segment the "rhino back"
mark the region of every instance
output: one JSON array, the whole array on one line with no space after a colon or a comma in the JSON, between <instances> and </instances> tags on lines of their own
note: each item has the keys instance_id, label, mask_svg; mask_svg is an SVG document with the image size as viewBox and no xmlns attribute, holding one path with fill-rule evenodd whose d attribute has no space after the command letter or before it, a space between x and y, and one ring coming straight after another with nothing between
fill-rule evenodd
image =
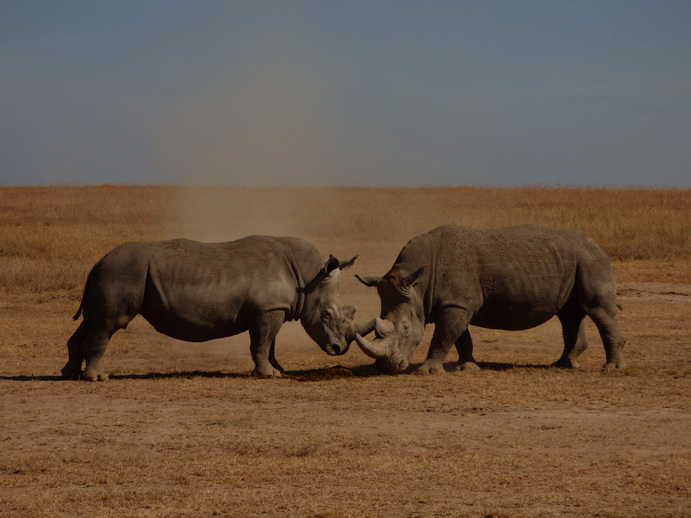
<instances>
[{"instance_id":1,"label":"rhino back","mask_svg":"<svg viewBox=\"0 0 691 518\"><path fill-rule=\"evenodd\" d=\"M585 245L592 242L583 234L576 231L543 227L534 224L495 230L475 230L454 226L442 227L433 231L437 245L436 270L433 287L436 307L459 306L469 310L472 315L471 324L483 327L502 329L525 329L539 325L555 315L567 302L573 291L579 262L584 254L593 253Z\"/></svg>"}]
</instances>

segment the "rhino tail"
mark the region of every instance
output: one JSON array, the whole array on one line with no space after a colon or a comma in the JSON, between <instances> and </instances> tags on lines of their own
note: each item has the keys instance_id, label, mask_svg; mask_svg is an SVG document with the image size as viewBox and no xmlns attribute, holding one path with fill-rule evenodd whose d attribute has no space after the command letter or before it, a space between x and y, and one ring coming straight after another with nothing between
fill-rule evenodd
<instances>
[{"instance_id":1,"label":"rhino tail","mask_svg":"<svg viewBox=\"0 0 691 518\"><path fill-rule=\"evenodd\" d=\"M81 315L83 308L83 300L82 298L82 302L79 307L77 311L73 316L73 320L78 320Z\"/></svg>"},{"instance_id":2,"label":"rhino tail","mask_svg":"<svg viewBox=\"0 0 691 518\"><path fill-rule=\"evenodd\" d=\"M100 263L100 260L91 270L88 275L87 278L78 310L73 316L73 320L77 321L82 314L85 306L87 302L87 298L91 283L95 272Z\"/></svg>"}]
</instances>

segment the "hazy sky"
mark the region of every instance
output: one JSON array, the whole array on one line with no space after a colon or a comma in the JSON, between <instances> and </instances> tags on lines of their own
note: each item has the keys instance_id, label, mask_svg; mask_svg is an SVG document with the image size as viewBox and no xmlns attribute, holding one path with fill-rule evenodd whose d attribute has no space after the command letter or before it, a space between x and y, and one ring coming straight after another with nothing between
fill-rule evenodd
<instances>
[{"instance_id":1,"label":"hazy sky","mask_svg":"<svg viewBox=\"0 0 691 518\"><path fill-rule=\"evenodd\" d=\"M236 185L466 185L691 186L691 0L656 0L298 1L294 0L200 1L0 0L0 184L100 183L213 183Z\"/></svg>"}]
</instances>

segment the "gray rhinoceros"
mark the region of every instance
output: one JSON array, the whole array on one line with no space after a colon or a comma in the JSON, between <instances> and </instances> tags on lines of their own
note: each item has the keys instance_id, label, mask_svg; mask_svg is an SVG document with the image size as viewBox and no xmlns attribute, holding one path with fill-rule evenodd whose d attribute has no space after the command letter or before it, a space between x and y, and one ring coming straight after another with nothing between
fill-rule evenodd
<instances>
[{"instance_id":1,"label":"gray rhinoceros","mask_svg":"<svg viewBox=\"0 0 691 518\"><path fill-rule=\"evenodd\" d=\"M83 312L83 320L68 342L68 362L62 370L63 377L74 379L100 380L108 377L101 372L101 360L112 335L140 314L159 332L180 340L198 342L249 332L251 353L255 364L254 375L273 376L284 372L274 356L275 337L285 321L299 320L308 334L328 355L344 354L358 329L353 322L354 306L341 306L339 296L340 271L352 265L356 258L341 262L332 256L326 261L314 246L296 238L261 236L250 236L227 243L203 243L182 239L160 242L137 242L122 244L99 260L88 275L80 307L75 316L76 321ZM86 361L85 371L80 369Z\"/></svg>"},{"instance_id":2,"label":"gray rhinoceros","mask_svg":"<svg viewBox=\"0 0 691 518\"><path fill-rule=\"evenodd\" d=\"M579 231L530 225L484 231L449 225L440 227L412 239L404 246L390 271L382 277L357 277L365 285L377 288L381 303L381 318L376 319L376 338L371 341L356 333L356 342L366 354L376 359L376 363L382 370L393 372L405 370L422 337L425 324L434 322L435 328L426 360L417 370L422 373L443 372L443 361L454 343L459 353L458 369L477 369L468 324L491 329L522 330L538 326L556 315L562 323L564 346L563 352L555 367L577 368L576 358L588 347L583 319L587 314L597 325L606 353L605 370L625 367L621 352L625 342L615 318L619 307L616 300L614 275L608 257L594 241Z\"/></svg>"}]
</instances>

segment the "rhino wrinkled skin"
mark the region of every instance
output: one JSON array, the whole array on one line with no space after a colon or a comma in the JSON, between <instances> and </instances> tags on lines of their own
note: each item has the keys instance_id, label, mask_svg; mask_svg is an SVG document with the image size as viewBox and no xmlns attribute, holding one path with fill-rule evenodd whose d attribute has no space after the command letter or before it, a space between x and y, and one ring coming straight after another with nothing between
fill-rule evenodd
<instances>
[{"instance_id":1,"label":"rhino wrinkled skin","mask_svg":"<svg viewBox=\"0 0 691 518\"><path fill-rule=\"evenodd\" d=\"M182 239L160 242L136 242L123 244L105 255L90 271L75 321L83 312L83 320L68 342L68 362L62 370L63 376L69 379L99 380L108 378L101 370L101 360L112 335L140 314L159 332L180 340L198 342L231 336L249 330L251 354L255 364L254 374L262 376L280 375L284 371L274 356L275 337L284 321L299 320L310 337L329 355L345 354L358 328L353 325L354 306L341 306L338 290L341 270L353 264L355 258L340 263L334 256L325 261L315 247L299 239L264 236L250 236L239 240L223 243L203 243Z\"/></svg>"},{"instance_id":2,"label":"rhino wrinkled skin","mask_svg":"<svg viewBox=\"0 0 691 518\"><path fill-rule=\"evenodd\" d=\"M415 350L422 338L425 324L434 323L435 327L426 361L417 369L421 373L443 372L443 361L452 346L456 346L459 356L458 369L477 369L468 325L493 329L522 330L538 326L556 315L562 324L564 347L561 357L553 366L577 368L576 358L588 347L584 319L587 315L595 322L605 348L607 370L625 367L621 352L625 342L615 317L620 308L617 302L614 275L609 259L594 241L579 231L530 225L492 230L476 230L450 225L440 227L412 239L404 246L390 271L382 277L356 276L366 285L377 288L381 303L381 317L376 320L376 339L369 340L357 333L356 340L363 352L376 359L376 364L384 371L398 372L406 369Z\"/></svg>"}]
</instances>

